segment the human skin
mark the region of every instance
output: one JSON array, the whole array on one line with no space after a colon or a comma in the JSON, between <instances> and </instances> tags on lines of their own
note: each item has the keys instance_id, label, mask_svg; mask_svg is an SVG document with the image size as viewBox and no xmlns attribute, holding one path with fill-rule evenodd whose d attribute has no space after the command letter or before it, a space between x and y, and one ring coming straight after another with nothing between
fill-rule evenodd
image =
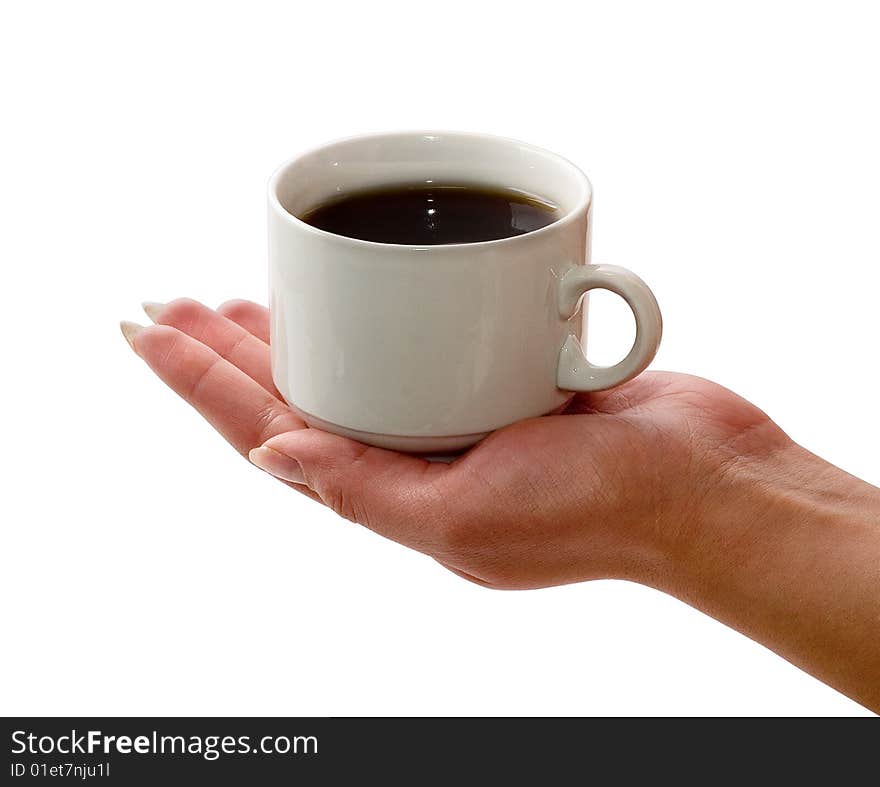
<instances>
[{"instance_id":1,"label":"human skin","mask_svg":"<svg viewBox=\"0 0 880 787\"><path fill-rule=\"evenodd\" d=\"M578 395L563 414L526 420L497 431L451 463L438 463L365 445L306 426L282 400L270 378L267 309L247 301L232 301L215 310L184 298L168 304L144 304L154 326L123 323L123 332L136 353L252 463L342 516L431 556L456 575L491 589L527 589L604 578L627 579L667 592L743 633L874 711L880 711L880 490L823 461L794 443L765 413L727 389L698 377L662 372L647 373L609 392Z\"/></svg>"}]
</instances>

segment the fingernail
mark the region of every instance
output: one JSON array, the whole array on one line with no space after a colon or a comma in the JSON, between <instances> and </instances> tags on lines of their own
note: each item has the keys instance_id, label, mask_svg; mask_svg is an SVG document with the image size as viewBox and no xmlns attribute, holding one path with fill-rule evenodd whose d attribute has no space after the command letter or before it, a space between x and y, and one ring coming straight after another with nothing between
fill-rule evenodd
<instances>
[{"instance_id":1,"label":"fingernail","mask_svg":"<svg viewBox=\"0 0 880 787\"><path fill-rule=\"evenodd\" d=\"M131 348L136 352L137 351L134 345L134 339L145 327L133 322L127 321L121 321L120 326L121 332Z\"/></svg>"},{"instance_id":2,"label":"fingernail","mask_svg":"<svg viewBox=\"0 0 880 787\"><path fill-rule=\"evenodd\" d=\"M296 460L270 448L263 446L249 451L249 459L255 466L276 477L295 484L306 484L301 465Z\"/></svg>"},{"instance_id":3,"label":"fingernail","mask_svg":"<svg viewBox=\"0 0 880 787\"><path fill-rule=\"evenodd\" d=\"M142 303L142 308L149 318L155 323L159 314L164 308L166 304L158 302L146 301Z\"/></svg>"}]
</instances>

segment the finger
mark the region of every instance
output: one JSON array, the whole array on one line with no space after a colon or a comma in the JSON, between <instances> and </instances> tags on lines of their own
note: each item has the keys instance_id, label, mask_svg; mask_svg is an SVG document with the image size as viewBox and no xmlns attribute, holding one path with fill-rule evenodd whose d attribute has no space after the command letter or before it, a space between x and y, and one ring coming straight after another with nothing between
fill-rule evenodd
<instances>
[{"instance_id":1,"label":"finger","mask_svg":"<svg viewBox=\"0 0 880 787\"><path fill-rule=\"evenodd\" d=\"M236 323L264 342L268 344L270 337L268 308L246 300L237 299L225 302L218 308L217 312Z\"/></svg>"},{"instance_id":2,"label":"finger","mask_svg":"<svg viewBox=\"0 0 880 787\"><path fill-rule=\"evenodd\" d=\"M155 323L172 326L206 345L261 385L267 391L280 399L272 379L268 346L243 327L194 300L184 298L175 300L167 304L145 303L144 310Z\"/></svg>"},{"instance_id":3,"label":"finger","mask_svg":"<svg viewBox=\"0 0 880 787\"><path fill-rule=\"evenodd\" d=\"M145 328L128 323L123 325L123 332L134 350L164 382L190 404L241 453L245 454L275 435L297 429L304 429L305 425L292 411L257 382L205 344L171 326L157 325Z\"/></svg>"},{"instance_id":4,"label":"finger","mask_svg":"<svg viewBox=\"0 0 880 787\"><path fill-rule=\"evenodd\" d=\"M441 480L448 467L404 454L368 446L346 438L315 429L305 429L277 435L250 454L250 461L273 475L293 483L304 483L318 494L323 502L339 514L396 541L430 554L439 548L448 516Z\"/></svg>"}]
</instances>

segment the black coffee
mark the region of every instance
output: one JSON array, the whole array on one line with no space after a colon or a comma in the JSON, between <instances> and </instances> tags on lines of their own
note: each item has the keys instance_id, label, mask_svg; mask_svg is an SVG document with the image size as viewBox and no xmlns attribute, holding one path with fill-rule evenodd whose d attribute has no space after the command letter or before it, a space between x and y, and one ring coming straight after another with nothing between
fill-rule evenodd
<instances>
[{"instance_id":1,"label":"black coffee","mask_svg":"<svg viewBox=\"0 0 880 787\"><path fill-rule=\"evenodd\" d=\"M480 242L520 235L542 228L560 217L560 212L555 206L525 193L505 189L474 186L413 184L391 186L358 192L321 205L300 216L304 222L331 233L374 242L411 245L431 245Z\"/></svg>"}]
</instances>

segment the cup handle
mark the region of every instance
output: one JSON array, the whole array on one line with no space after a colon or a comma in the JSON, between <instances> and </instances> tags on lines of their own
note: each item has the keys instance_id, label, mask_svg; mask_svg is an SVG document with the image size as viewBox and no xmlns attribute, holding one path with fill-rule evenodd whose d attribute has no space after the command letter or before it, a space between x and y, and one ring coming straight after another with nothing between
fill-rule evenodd
<instances>
[{"instance_id":1,"label":"cup handle","mask_svg":"<svg viewBox=\"0 0 880 787\"><path fill-rule=\"evenodd\" d=\"M611 265L578 265L569 270L560 280L558 304L560 317L568 320L577 313L582 296L589 291L597 288L606 289L619 295L628 303L635 317L636 335L632 348L626 357L616 365L608 367L594 365L588 361L575 335L570 334L560 352L557 370L557 385L560 389L579 392L599 391L624 383L645 370L656 354L662 336L662 317L655 297L644 281L627 269Z\"/></svg>"}]
</instances>

